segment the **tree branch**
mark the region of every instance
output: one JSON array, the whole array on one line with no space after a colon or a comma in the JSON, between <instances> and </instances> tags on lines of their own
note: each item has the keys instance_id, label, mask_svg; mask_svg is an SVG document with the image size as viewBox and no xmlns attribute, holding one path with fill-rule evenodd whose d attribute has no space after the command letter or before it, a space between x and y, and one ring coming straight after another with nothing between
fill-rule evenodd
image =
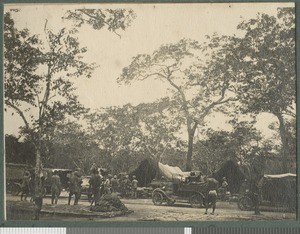
<instances>
[{"instance_id":1,"label":"tree branch","mask_svg":"<svg viewBox=\"0 0 300 234\"><path fill-rule=\"evenodd\" d=\"M167 77L160 73L156 72L154 73L153 73L146 75L142 76L144 75L138 75L143 78L140 80L144 80L152 76L156 76L154 75L159 76L163 78L167 78Z\"/></svg>"},{"instance_id":2,"label":"tree branch","mask_svg":"<svg viewBox=\"0 0 300 234\"><path fill-rule=\"evenodd\" d=\"M87 16L88 16L94 19L101 21L109 27L111 26L103 19L97 17L88 13L83 9L79 9L77 10L81 12ZM121 38L121 35L119 34L114 30L111 31ZM105 15L101 12L103 11L99 10L104 17Z\"/></svg>"}]
</instances>

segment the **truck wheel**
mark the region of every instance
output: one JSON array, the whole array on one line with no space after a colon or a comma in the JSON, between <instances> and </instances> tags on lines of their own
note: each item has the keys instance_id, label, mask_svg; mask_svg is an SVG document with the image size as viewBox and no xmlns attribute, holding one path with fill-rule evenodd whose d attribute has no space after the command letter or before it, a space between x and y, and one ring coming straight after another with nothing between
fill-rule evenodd
<instances>
[{"instance_id":1,"label":"truck wheel","mask_svg":"<svg viewBox=\"0 0 300 234\"><path fill-rule=\"evenodd\" d=\"M190 203L193 208L201 208L203 205L203 197L199 194L195 194L191 196L190 199Z\"/></svg>"},{"instance_id":2,"label":"truck wheel","mask_svg":"<svg viewBox=\"0 0 300 234\"><path fill-rule=\"evenodd\" d=\"M238 205L239 209L244 211L248 211L252 210L253 206L253 203L251 199L247 196L245 196L241 197L238 201Z\"/></svg>"},{"instance_id":3,"label":"truck wheel","mask_svg":"<svg viewBox=\"0 0 300 234\"><path fill-rule=\"evenodd\" d=\"M164 199L162 194L159 192L154 192L152 196L152 200L154 205L161 205Z\"/></svg>"}]
</instances>

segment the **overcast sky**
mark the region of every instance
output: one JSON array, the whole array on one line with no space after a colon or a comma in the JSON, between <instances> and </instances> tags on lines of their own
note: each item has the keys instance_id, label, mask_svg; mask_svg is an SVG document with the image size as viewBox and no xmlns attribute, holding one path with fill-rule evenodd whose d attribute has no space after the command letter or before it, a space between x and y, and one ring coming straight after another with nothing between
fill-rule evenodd
<instances>
[{"instance_id":1,"label":"overcast sky","mask_svg":"<svg viewBox=\"0 0 300 234\"><path fill-rule=\"evenodd\" d=\"M88 26L80 27L79 32L80 46L86 46L88 51L84 60L96 63L100 66L89 80L83 79L77 82L79 99L85 106L93 109L115 105L122 105L128 103L137 104L143 102L150 102L167 95L167 85L157 81L147 81L134 83L130 86L120 85L115 81L121 73L123 68L129 64L133 56L143 53L151 53L162 44L178 42L181 38L188 38L203 41L205 35L210 35L215 32L222 35L228 35L237 34L236 27L242 20L254 18L258 12L276 14L276 8L284 6L293 6L293 3L261 3L207 4L202 3L198 4L91 4L87 5L79 4L68 5L64 4L19 4L15 5L9 4L5 5L5 11L17 8L22 11L13 14L17 29L28 28L32 34L40 34L43 39L43 30L46 19L48 20L48 27L54 30L71 26L70 22L61 19L67 10L79 8L124 8L133 9L137 16L130 27L124 31L119 32L122 38L104 29L97 31ZM12 133L16 135L21 122L19 117L8 113L5 117L5 133ZM225 123L221 119L216 119L220 126ZM266 128L263 120L259 127ZM276 121L275 117L271 121Z\"/></svg>"}]
</instances>

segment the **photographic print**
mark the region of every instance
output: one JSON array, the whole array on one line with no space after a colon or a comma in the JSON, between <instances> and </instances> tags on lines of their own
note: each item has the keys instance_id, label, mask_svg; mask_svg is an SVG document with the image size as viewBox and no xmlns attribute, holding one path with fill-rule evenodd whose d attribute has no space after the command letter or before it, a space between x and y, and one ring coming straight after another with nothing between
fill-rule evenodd
<instances>
[{"instance_id":1,"label":"photographic print","mask_svg":"<svg viewBox=\"0 0 300 234\"><path fill-rule=\"evenodd\" d=\"M3 34L4 38L4 78L5 190L6 220L81 221L91 222L138 221L229 221L296 220L296 96L295 3L197 3L139 4L135 3L53 4L4 4Z\"/></svg>"}]
</instances>

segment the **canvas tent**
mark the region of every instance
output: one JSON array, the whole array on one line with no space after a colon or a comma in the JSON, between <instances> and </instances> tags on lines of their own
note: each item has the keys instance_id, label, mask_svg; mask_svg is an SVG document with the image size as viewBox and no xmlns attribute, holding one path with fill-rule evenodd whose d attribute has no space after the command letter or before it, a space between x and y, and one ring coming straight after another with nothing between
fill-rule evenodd
<instances>
[{"instance_id":1,"label":"canvas tent","mask_svg":"<svg viewBox=\"0 0 300 234\"><path fill-rule=\"evenodd\" d=\"M241 187L244 181L247 177L241 166L239 165L235 162L231 160L229 160L222 164L220 168L213 173L213 177L219 181L221 184L223 176L224 178L225 176L229 185L229 190L232 194L236 194L239 193Z\"/></svg>"},{"instance_id":2,"label":"canvas tent","mask_svg":"<svg viewBox=\"0 0 300 234\"><path fill-rule=\"evenodd\" d=\"M188 173L184 172L178 167L169 166L169 165L161 163L149 158L142 160L136 169L129 173L130 178L134 175L136 176L138 181L139 181L139 186L142 187L148 186L152 181L152 180L156 178L160 178L163 176L168 180L176 179L180 179L186 176Z\"/></svg>"}]
</instances>

